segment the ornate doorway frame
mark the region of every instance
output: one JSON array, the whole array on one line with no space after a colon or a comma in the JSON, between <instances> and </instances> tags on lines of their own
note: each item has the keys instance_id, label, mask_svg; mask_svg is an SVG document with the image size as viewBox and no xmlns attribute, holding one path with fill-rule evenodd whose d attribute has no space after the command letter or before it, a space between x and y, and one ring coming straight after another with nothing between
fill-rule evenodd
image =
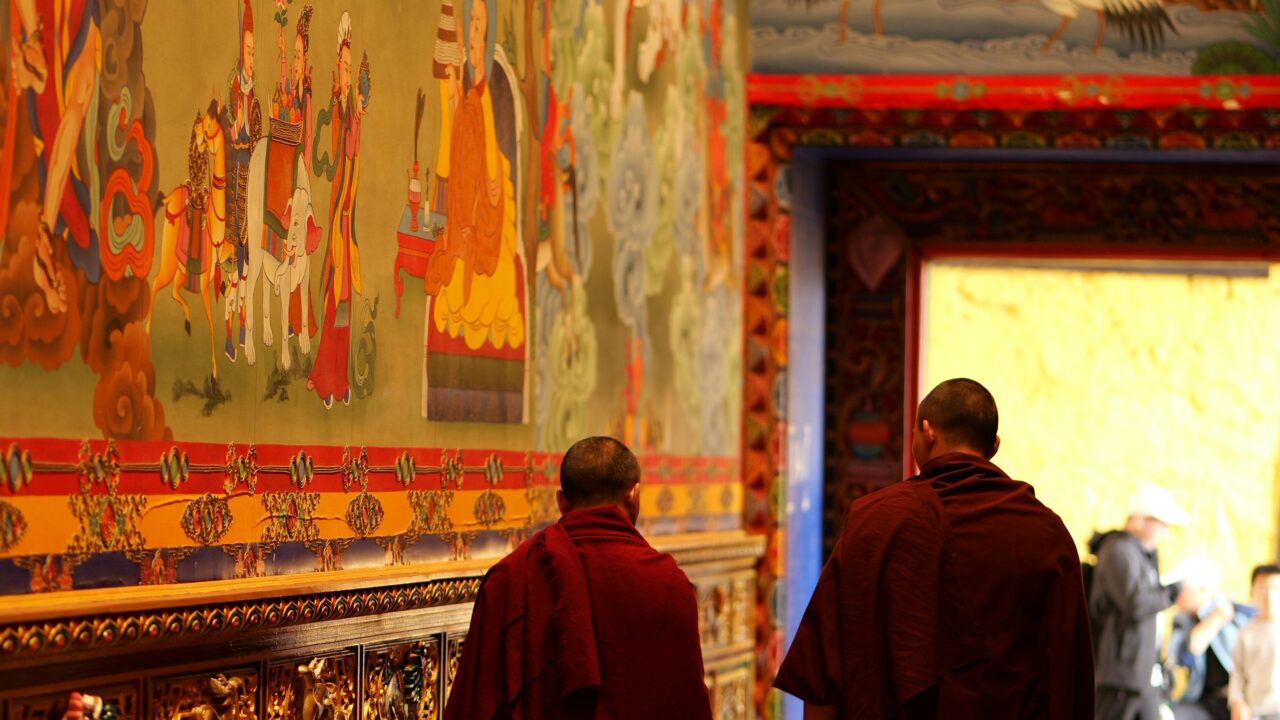
<instances>
[{"instance_id":1,"label":"ornate doorway frame","mask_svg":"<svg viewBox=\"0 0 1280 720\"><path fill-rule=\"evenodd\" d=\"M744 388L742 438L745 528L765 538L766 550L758 568L756 705L762 718L780 717L781 700L769 689L783 650L780 585L784 572L787 429L785 387L788 362L788 298L791 233L790 163L798 148L818 148L893 161L920 149L951 163L980 155L1003 155L1014 163L1053 161L1128 162L1154 154L1165 161L1255 165L1280 160L1280 78L1261 76L1150 78L1111 76L844 76L748 75L747 228L744 250ZM1238 235L1216 243L1188 237L1158 244L993 242L980 236L932 243L908 238L904 332L904 379L918 375L920 272L930 257L1031 255L1203 259L1275 259L1280 257L1280 228L1260 227L1252 240ZM908 436L916 402L914 382L904 382L902 437Z\"/></svg>"}]
</instances>

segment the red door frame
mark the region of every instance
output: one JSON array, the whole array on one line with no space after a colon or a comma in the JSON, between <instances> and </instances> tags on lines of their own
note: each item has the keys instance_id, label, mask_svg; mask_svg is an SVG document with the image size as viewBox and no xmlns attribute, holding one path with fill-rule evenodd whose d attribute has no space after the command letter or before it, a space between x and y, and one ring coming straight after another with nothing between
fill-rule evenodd
<instances>
[{"instance_id":1,"label":"red door frame","mask_svg":"<svg viewBox=\"0 0 1280 720\"><path fill-rule=\"evenodd\" d=\"M794 145L859 146L865 142L863 134L820 132L846 114L859 114L868 123L911 123L910 114L928 113L936 126L946 126L969 111L999 112L1006 128L1018 129L1025 118L1048 110L1076 116L1084 135L1101 134L1109 122L1113 130L1123 114L1136 111L1159 138L1152 150L1187 148L1186 139L1199 140L1201 149L1224 147L1216 139L1238 129L1252 136L1252 150L1280 149L1280 84L1280 76L1143 77L1108 75L1020 76L893 76L748 74L747 88L751 133L747 140L748 180L776 180L773 170L761 170L751 151L773 157L764 164L785 162ZM914 467L909 446L918 393L923 270L927 261L952 257L983 258L1102 258L1144 260L1277 260L1280 248L1222 249L1186 249L1117 248L1103 251L1073 247L925 243L909 248L904 359L903 469ZM761 602L757 648L760 659L758 682L771 681L778 645L769 636L778 629L768 602ZM785 273L787 251L765 246L771 241L749 231L744 280L750 288L753 259L764 258L753 270L776 268ZM767 232L789 219L770 188L764 188L768 212L752 211L748 196L748 228L756 223ZM749 511L743 525L770 538L769 548L777 547L779 528L771 522L756 528ZM761 564L762 590L784 569L767 557ZM776 414L768 427L770 438L785 437L785 419ZM787 462L779 453L755 453L772 458L776 478L781 479ZM770 717L770 703L758 685L755 700L764 717ZM743 475L747 493L767 474L757 471ZM750 406L751 387L744 385L744 414ZM778 371L769 369L761 377L743 378L751 384ZM744 352L752 329L744 326ZM785 308L776 312L780 322L786 322ZM895 147L881 138L880 147ZM749 419L744 415L744 442Z\"/></svg>"}]
</instances>

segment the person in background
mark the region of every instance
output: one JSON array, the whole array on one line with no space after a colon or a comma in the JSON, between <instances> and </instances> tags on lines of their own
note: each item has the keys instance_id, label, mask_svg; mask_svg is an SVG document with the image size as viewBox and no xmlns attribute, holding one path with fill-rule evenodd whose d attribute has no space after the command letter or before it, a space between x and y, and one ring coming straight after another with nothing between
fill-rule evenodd
<instances>
[{"instance_id":1,"label":"person in background","mask_svg":"<svg viewBox=\"0 0 1280 720\"><path fill-rule=\"evenodd\" d=\"M1220 591L1221 573L1214 563L1205 557L1184 564L1185 571L1181 591L1176 602L1178 613L1174 618L1168 649L1169 661L1176 666L1186 668L1188 672L1185 688L1173 706L1175 720L1230 720L1227 698L1228 683L1234 667L1232 655L1240 629L1256 613L1252 607L1234 603Z\"/></svg>"},{"instance_id":2,"label":"person in background","mask_svg":"<svg viewBox=\"0 0 1280 720\"><path fill-rule=\"evenodd\" d=\"M1280 605L1280 566L1270 564L1256 567L1252 573L1252 599L1257 609L1256 617L1240 630L1233 656L1234 669L1228 688L1228 701L1231 712L1231 720L1280 720L1280 665L1277 661L1277 654L1280 650L1280 626L1272 615Z\"/></svg>"},{"instance_id":3,"label":"person in background","mask_svg":"<svg viewBox=\"0 0 1280 720\"><path fill-rule=\"evenodd\" d=\"M1089 605L1095 640L1096 694L1096 720L1160 720L1160 706L1163 701L1163 669L1158 660L1157 614L1173 605L1180 592L1180 584L1162 585L1160 581L1157 547L1170 525L1182 524L1188 520L1187 514L1178 507L1169 490L1149 484L1134 496L1124 530L1093 536L1089 548L1098 558L1090 592Z\"/></svg>"}]
</instances>

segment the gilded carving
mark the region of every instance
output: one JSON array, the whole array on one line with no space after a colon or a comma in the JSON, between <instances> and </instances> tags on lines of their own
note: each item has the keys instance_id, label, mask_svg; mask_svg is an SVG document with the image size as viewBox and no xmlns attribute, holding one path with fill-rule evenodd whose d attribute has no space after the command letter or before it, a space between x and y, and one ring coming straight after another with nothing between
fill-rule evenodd
<instances>
[{"instance_id":1,"label":"gilded carving","mask_svg":"<svg viewBox=\"0 0 1280 720\"><path fill-rule=\"evenodd\" d=\"M90 693L72 692L53 693L11 700L7 717L11 720L83 720L88 717L97 720L137 720L140 716L138 688L135 684L105 688L89 688Z\"/></svg>"},{"instance_id":2,"label":"gilded carving","mask_svg":"<svg viewBox=\"0 0 1280 720\"><path fill-rule=\"evenodd\" d=\"M705 651L713 651L749 643L753 640L754 581L751 572L729 575L718 575L697 580L700 637Z\"/></svg>"},{"instance_id":3,"label":"gilded carving","mask_svg":"<svg viewBox=\"0 0 1280 720\"><path fill-rule=\"evenodd\" d=\"M168 639L244 628L292 626L314 621L366 616L385 612L470 602L474 601L481 579L474 577L424 582L419 584L371 590L355 590L264 602L254 601L153 612L141 612L83 619L0 626L0 658L31 656L122 645L147 640Z\"/></svg>"},{"instance_id":4,"label":"gilded carving","mask_svg":"<svg viewBox=\"0 0 1280 720\"><path fill-rule=\"evenodd\" d=\"M749 686L749 676L745 669L740 672L734 672L731 677L717 677L714 686L712 693L713 717L717 720L745 720L749 717L748 712Z\"/></svg>"},{"instance_id":5,"label":"gilded carving","mask_svg":"<svg viewBox=\"0 0 1280 720\"><path fill-rule=\"evenodd\" d=\"M460 637L450 637L447 641L443 705L447 705L448 700L457 672L462 650L464 643L464 639Z\"/></svg>"},{"instance_id":6,"label":"gilded carving","mask_svg":"<svg viewBox=\"0 0 1280 720\"><path fill-rule=\"evenodd\" d=\"M304 662L288 662L271 666L268 672L266 695L266 720L296 719L301 720L348 720L354 716L356 708L356 657L352 652L340 655L314 658Z\"/></svg>"},{"instance_id":7,"label":"gilded carving","mask_svg":"<svg viewBox=\"0 0 1280 720\"><path fill-rule=\"evenodd\" d=\"M361 720L436 720L443 708L440 692L441 667L439 639L434 639L369 650L365 652L364 677L364 702Z\"/></svg>"},{"instance_id":8,"label":"gilded carving","mask_svg":"<svg viewBox=\"0 0 1280 720\"><path fill-rule=\"evenodd\" d=\"M258 720L257 696L258 674L253 669L242 669L229 672L157 679L151 683L150 717L154 720Z\"/></svg>"},{"instance_id":9,"label":"gilded carving","mask_svg":"<svg viewBox=\"0 0 1280 720\"><path fill-rule=\"evenodd\" d=\"M748 575L734 579L732 586L732 643L740 643L751 642L754 636L752 621L755 597L754 592L754 580L752 576Z\"/></svg>"}]
</instances>

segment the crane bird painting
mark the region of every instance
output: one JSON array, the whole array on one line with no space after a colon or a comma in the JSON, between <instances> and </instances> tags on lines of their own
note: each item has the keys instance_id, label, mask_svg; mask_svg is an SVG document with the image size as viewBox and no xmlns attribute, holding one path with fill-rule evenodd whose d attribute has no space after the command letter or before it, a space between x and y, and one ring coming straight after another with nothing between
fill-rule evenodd
<instances>
[{"instance_id":1,"label":"crane bird painting","mask_svg":"<svg viewBox=\"0 0 1280 720\"><path fill-rule=\"evenodd\" d=\"M1102 45L1107 30L1117 31L1125 36L1131 45L1147 52L1155 52L1160 50L1168 33L1178 34L1178 29L1170 18L1165 6L1179 4L1194 4L1200 11L1257 11L1257 0L1033 0L1060 18L1059 24L1041 47L1042 52L1048 52L1060 39L1070 24L1083 13L1093 12L1097 18L1097 27L1092 48L1095 55ZM852 0L839 0L840 43L844 43L847 37L848 21ZM881 0L871 0L872 24L876 36L884 36L881 14ZM792 4L803 3L807 8L832 0L787 0Z\"/></svg>"}]
</instances>

